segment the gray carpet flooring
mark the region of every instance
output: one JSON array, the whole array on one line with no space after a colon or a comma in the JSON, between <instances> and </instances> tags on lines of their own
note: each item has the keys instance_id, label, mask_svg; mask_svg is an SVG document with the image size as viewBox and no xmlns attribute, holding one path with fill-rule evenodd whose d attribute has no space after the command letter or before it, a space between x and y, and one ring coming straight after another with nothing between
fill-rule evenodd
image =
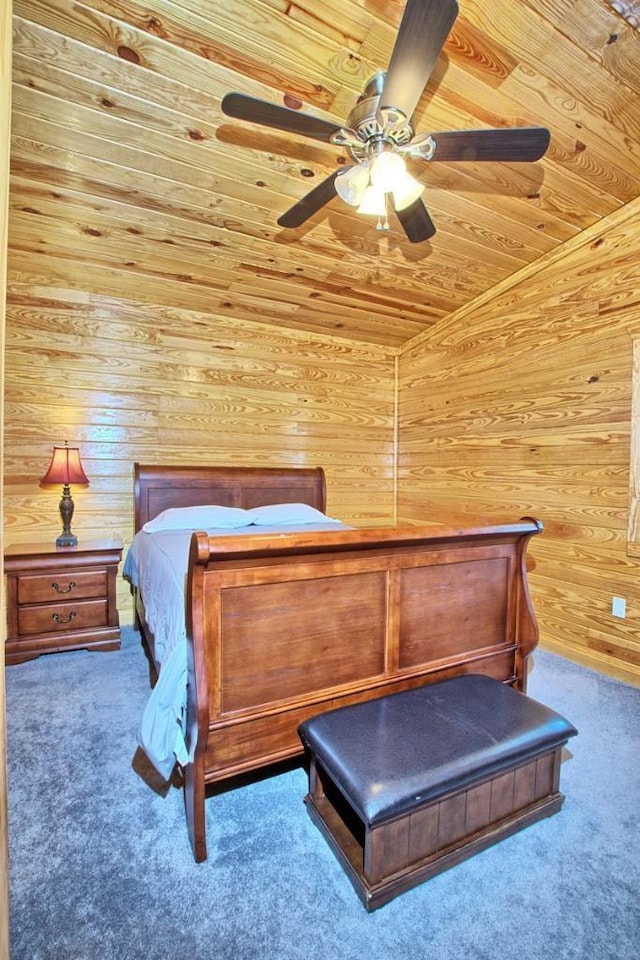
<instances>
[{"instance_id":1,"label":"gray carpet flooring","mask_svg":"<svg viewBox=\"0 0 640 960\"><path fill-rule=\"evenodd\" d=\"M523 831L367 914L325 841L309 819L302 801L307 787L305 771L299 766L210 797L206 805L209 861L195 865L188 842L181 791L158 781L136 747L135 733L148 692L147 666L137 636L127 627L120 653L68 652L9 667L6 674L8 719L11 960L162 960L179 957L195 960L417 960L539 960L636 960L640 955L640 830L640 690L537 650L528 693L565 715L579 730L563 763L561 785L566 798L562 812Z\"/></svg>"}]
</instances>

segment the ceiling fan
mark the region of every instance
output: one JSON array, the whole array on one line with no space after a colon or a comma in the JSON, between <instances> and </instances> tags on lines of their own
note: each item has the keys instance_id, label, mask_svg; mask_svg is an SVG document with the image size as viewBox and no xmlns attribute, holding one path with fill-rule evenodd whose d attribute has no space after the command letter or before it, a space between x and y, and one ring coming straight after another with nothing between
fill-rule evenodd
<instances>
[{"instance_id":1,"label":"ceiling fan","mask_svg":"<svg viewBox=\"0 0 640 960\"><path fill-rule=\"evenodd\" d=\"M297 134L344 148L353 162L330 175L278 219L278 225L287 229L300 226L337 195L360 212L378 215L378 229L388 229L387 207L392 206L409 241L421 242L434 236L436 229L421 198L424 187L406 171L405 158L433 161L534 161L540 159L548 148L550 132L544 127L504 128L445 132L414 133L412 116L458 13L457 0L407 0L387 71L378 73L370 80L344 126L239 93L229 93L222 98L222 110L228 116Z\"/></svg>"}]
</instances>

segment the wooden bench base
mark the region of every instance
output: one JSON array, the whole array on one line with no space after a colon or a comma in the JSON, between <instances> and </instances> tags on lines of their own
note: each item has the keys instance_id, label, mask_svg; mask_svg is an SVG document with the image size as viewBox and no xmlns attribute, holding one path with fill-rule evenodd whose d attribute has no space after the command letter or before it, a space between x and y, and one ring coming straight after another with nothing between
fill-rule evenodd
<instances>
[{"instance_id":1,"label":"wooden bench base","mask_svg":"<svg viewBox=\"0 0 640 960\"><path fill-rule=\"evenodd\" d=\"M298 731L308 751L310 767L309 790L305 800L310 816L329 842L367 909L372 910L419 883L530 824L560 810L564 797L559 791L561 748L577 731L566 719L538 702L489 677L464 676L320 714L302 723Z\"/></svg>"},{"instance_id":2,"label":"wooden bench base","mask_svg":"<svg viewBox=\"0 0 640 960\"><path fill-rule=\"evenodd\" d=\"M564 798L558 789L561 747L509 770L434 801L378 826L368 827L360 820L315 759L311 758L310 791L305 800L310 817L320 829L344 868L367 910L372 911L394 897L523 828L559 811Z\"/></svg>"}]
</instances>

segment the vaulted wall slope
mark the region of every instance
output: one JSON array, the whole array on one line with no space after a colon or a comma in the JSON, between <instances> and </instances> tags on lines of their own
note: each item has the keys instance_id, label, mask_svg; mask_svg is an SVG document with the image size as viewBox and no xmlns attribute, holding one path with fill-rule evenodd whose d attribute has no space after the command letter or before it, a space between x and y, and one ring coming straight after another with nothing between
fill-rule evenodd
<instances>
[{"instance_id":1,"label":"vaulted wall slope","mask_svg":"<svg viewBox=\"0 0 640 960\"><path fill-rule=\"evenodd\" d=\"M544 522L545 532L531 543L531 588L543 641L566 654L591 657L595 663L619 666L640 676L640 587L638 562L627 551L633 334L640 333L640 207L636 202L610 219L606 229L600 228L515 284L504 286L436 328L436 335L413 342L399 359L399 519L414 522L430 519L514 518L532 514ZM612 617L612 596L627 599L627 619Z\"/></svg>"}]
</instances>

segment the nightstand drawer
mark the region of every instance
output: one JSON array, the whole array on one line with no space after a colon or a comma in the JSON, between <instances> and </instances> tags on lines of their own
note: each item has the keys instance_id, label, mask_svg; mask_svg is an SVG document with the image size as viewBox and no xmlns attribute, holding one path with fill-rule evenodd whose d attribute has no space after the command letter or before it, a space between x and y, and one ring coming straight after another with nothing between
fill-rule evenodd
<instances>
[{"instance_id":1,"label":"nightstand drawer","mask_svg":"<svg viewBox=\"0 0 640 960\"><path fill-rule=\"evenodd\" d=\"M106 569L85 571L53 572L49 575L19 576L17 592L19 604L26 604L44 602L50 602L57 599L64 600L98 597L106 597L108 593L108 582Z\"/></svg>"},{"instance_id":2,"label":"nightstand drawer","mask_svg":"<svg viewBox=\"0 0 640 960\"><path fill-rule=\"evenodd\" d=\"M106 625L108 621L108 599L87 600L30 607L21 607L18 611L18 620L19 632L21 636L51 633L62 631L81 631L87 629Z\"/></svg>"}]
</instances>

